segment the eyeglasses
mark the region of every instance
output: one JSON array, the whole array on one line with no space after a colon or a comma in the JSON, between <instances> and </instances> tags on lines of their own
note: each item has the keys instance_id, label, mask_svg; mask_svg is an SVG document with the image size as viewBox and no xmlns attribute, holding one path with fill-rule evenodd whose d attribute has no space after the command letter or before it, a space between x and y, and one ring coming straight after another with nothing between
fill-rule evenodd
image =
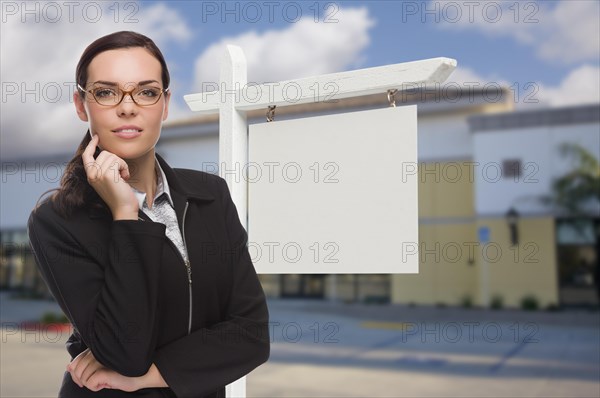
<instances>
[{"instance_id":1,"label":"eyeglasses","mask_svg":"<svg viewBox=\"0 0 600 398\"><path fill-rule=\"evenodd\" d=\"M89 90L85 90L79 83L77 86L82 92L90 93L98 104L104 106L114 106L118 105L122 102L126 95L130 96L135 104L139 106L148 106L156 104L164 93L168 92L169 88L163 89L150 86L140 86L127 91L123 90L118 87L107 87L105 86L95 87Z\"/></svg>"}]
</instances>

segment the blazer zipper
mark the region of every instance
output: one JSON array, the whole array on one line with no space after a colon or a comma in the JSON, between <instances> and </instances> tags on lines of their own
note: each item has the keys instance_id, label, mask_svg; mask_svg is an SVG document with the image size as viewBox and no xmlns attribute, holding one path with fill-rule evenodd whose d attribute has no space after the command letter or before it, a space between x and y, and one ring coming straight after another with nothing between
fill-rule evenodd
<instances>
[{"instance_id":1,"label":"blazer zipper","mask_svg":"<svg viewBox=\"0 0 600 398\"><path fill-rule=\"evenodd\" d=\"M167 239L179 256L186 267L188 283L189 310L188 315L188 336L191 332L192 318L192 276L191 265L189 260L185 260L174 243ZM189 258L189 253L187 247L185 236L185 223L187 211L189 205L189 201L186 201L183 217L182 228L182 238L185 249ZM143 218L138 216L138 220L147 221Z\"/></svg>"},{"instance_id":2,"label":"blazer zipper","mask_svg":"<svg viewBox=\"0 0 600 398\"><path fill-rule=\"evenodd\" d=\"M192 320L192 275L191 266L189 260L184 261L187 269L188 279L189 303L188 330L188 336L191 332ZM186 200L186 203L183 216L182 229L182 238L185 250L189 258L190 253L187 248L186 240L185 235L185 224L187 211L188 209L189 201Z\"/></svg>"}]
</instances>

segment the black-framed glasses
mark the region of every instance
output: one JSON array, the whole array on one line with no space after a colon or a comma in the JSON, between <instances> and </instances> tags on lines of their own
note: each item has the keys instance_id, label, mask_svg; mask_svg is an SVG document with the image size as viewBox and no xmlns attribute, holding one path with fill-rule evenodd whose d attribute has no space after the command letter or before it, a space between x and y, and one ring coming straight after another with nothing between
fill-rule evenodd
<instances>
[{"instance_id":1,"label":"black-framed glasses","mask_svg":"<svg viewBox=\"0 0 600 398\"><path fill-rule=\"evenodd\" d=\"M151 86L139 86L127 91L123 90L117 86L100 86L87 90L86 90L79 84L76 85L82 92L90 93L98 104L104 106L114 106L118 105L122 102L126 95L130 96L135 104L139 106L148 106L156 104L160 99L163 94L168 92L169 88L163 89Z\"/></svg>"}]
</instances>

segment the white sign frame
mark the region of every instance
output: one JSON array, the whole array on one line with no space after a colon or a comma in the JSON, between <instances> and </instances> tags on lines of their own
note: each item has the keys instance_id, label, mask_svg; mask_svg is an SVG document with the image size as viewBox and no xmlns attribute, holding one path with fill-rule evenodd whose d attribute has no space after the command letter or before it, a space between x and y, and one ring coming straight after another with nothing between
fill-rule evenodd
<instances>
[{"instance_id":1,"label":"white sign frame","mask_svg":"<svg viewBox=\"0 0 600 398\"><path fill-rule=\"evenodd\" d=\"M247 228L248 183L245 179L237 177L228 170L235 170L234 166L238 164L238 170L248 164L248 129L246 111L267 108L274 105L278 107L346 98L379 93L383 95L389 90L406 90L444 82L457 66L456 60L444 57L356 70L259 85L248 84L246 59L241 48L233 45L227 45L221 64L219 83L213 83L212 90L194 94L185 95L184 98L191 110L204 114L219 114L219 174L226 180L243 226ZM246 389L245 376L226 387L227 397L246 397ZM292 98L289 89L297 90Z\"/></svg>"}]
</instances>

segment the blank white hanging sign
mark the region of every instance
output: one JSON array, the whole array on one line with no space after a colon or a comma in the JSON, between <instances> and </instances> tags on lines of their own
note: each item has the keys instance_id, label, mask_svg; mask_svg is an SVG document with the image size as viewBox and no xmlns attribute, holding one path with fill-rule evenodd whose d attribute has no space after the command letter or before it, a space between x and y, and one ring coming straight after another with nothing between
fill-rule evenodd
<instances>
[{"instance_id":1,"label":"blank white hanging sign","mask_svg":"<svg viewBox=\"0 0 600 398\"><path fill-rule=\"evenodd\" d=\"M242 174L248 181L248 248L257 272L265 274L300 274L325 273L330 274L381 273L385 274L418 273L418 186L417 163L417 116L415 105L253 124L249 126L249 160Z\"/></svg>"}]
</instances>

